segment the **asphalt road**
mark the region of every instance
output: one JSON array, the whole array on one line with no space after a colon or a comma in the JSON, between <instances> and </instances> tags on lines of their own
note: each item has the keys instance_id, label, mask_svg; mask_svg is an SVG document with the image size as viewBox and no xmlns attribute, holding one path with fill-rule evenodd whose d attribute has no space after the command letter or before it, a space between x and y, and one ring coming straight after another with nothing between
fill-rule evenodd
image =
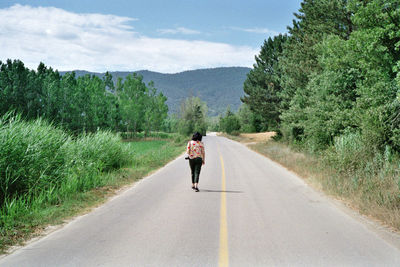
<instances>
[{"instance_id":1,"label":"asphalt road","mask_svg":"<svg viewBox=\"0 0 400 267\"><path fill-rule=\"evenodd\" d=\"M400 266L399 236L388 232L350 214L337 204L307 186L301 179L264 157L237 143L221 137L208 136L203 139L206 147L206 163L200 176L199 193L192 191L188 162L181 157L92 212L71 222L64 227L0 260L0 266Z\"/></svg>"}]
</instances>

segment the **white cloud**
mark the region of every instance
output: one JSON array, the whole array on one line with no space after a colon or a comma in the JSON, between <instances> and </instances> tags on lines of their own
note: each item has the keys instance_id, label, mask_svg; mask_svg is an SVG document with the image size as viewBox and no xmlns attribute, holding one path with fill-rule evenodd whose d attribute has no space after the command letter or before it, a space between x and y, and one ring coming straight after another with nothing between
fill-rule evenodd
<instances>
[{"instance_id":1,"label":"white cloud","mask_svg":"<svg viewBox=\"0 0 400 267\"><path fill-rule=\"evenodd\" d=\"M228 44L203 41L193 41L159 38L152 38L137 34L129 24L136 19L111 15L93 14L78 14L51 7L35 7L16 5L0 10L0 60L4 61L9 58L22 60L29 68L36 68L41 61L47 65L60 70L84 69L91 71L135 70L146 69L169 73L198 68L226 66L251 66L255 55L259 50L246 46L233 46Z\"/></svg>"},{"instance_id":2,"label":"white cloud","mask_svg":"<svg viewBox=\"0 0 400 267\"><path fill-rule=\"evenodd\" d=\"M188 35L199 34L202 32L194 30L182 27L178 27L174 29L159 29L158 32L160 32L162 34L183 34Z\"/></svg>"},{"instance_id":3,"label":"white cloud","mask_svg":"<svg viewBox=\"0 0 400 267\"><path fill-rule=\"evenodd\" d=\"M256 28L258 27L252 28L246 28L232 27L232 29L240 31L248 32L250 33L265 34L270 36L274 36L279 35L279 32L274 31L266 28Z\"/></svg>"}]
</instances>

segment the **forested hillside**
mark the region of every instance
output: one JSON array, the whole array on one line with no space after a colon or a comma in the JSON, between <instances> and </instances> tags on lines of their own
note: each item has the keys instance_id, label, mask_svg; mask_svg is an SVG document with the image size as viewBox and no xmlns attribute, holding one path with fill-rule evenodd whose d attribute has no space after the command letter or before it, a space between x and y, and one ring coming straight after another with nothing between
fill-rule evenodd
<instances>
[{"instance_id":1,"label":"forested hillside","mask_svg":"<svg viewBox=\"0 0 400 267\"><path fill-rule=\"evenodd\" d=\"M243 96L243 84L250 69L243 67L227 67L225 68L203 69L183 72L174 74L165 74L148 71L137 71L136 73L143 76L144 83L154 82L154 87L161 92L168 98L167 102L170 113L178 113L181 102L186 98L192 96L197 96L202 100L207 103L209 115L212 116L220 114L224 112L229 105L235 112L241 104L240 97ZM115 79L124 78L133 72L110 72ZM87 74L94 74L102 78L105 73L92 73L85 71L74 71L78 77ZM63 75L66 72L59 72Z\"/></svg>"}]
</instances>

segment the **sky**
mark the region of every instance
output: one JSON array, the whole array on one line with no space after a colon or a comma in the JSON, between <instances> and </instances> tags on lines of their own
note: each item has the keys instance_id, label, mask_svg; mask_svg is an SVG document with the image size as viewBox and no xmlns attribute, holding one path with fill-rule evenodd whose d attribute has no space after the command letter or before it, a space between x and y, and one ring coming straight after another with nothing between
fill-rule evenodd
<instances>
[{"instance_id":1,"label":"sky","mask_svg":"<svg viewBox=\"0 0 400 267\"><path fill-rule=\"evenodd\" d=\"M165 73L174 73L192 69L237 66L251 67L254 63L254 58L259 52L264 40L275 35L287 33L287 26L291 26L294 14L300 7L301 0L112 0L44 0L18 1L0 0L0 61L11 59L20 59L29 68L36 69L40 62L61 71L72 70L85 70L97 72L150 70Z\"/></svg>"}]
</instances>

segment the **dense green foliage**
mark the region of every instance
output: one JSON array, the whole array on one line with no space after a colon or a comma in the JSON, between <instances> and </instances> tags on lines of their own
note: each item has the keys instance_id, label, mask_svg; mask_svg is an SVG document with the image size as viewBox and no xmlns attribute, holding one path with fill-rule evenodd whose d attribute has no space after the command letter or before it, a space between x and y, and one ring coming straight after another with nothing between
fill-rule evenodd
<instances>
[{"instance_id":1,"label":"dense green foliage","mask_svg":"<svg viewBox=\"0 0 400 267\"><path fill-rule=\"evenodd\" d=\"M218 122L211 122L209 126L211 131L220 131L225 132L232 135L236 135L241 132L250 133L257 131L256 126L261 122L257 119L259 114L255 114L255 112L250 109L249 105L243 103L235 114L231 111L229 106L224 114L218 117Z\"/></svg>"},{"instance_id":2,"label":"dense green foliage","mask_svg":"<svg viewBox=\"0 0 400 267\"><path fill-rule=\"evenodd\" d=\"M221 116L219 122L219 130L225 132L229 134L236 134L240 129L240 122L237 115L236 115L228 108L224 116Z\"/></svg>"},{"instance_id":3,"label":"dense green foliage","mask_svg":"<svg viewBox=\"0 0 400 267\"><path fill-rule=\"evenodd\" d=\"M206 135L207 127L207 107L206 103L202 101L197 97L191 97L184 100L181 104L180 119L178 125L178 129L181 134L188 136L194 133L194 132L198 132L202 134L202 135Z\"/></svg>"},{"instance_id":4,"label":"dense green foliage","mask_svg":"<svg viewBox=\"0 0 400 267\"><path fill-rule=\"evenodd\" d=\"M165 96L154 88L153 83L145 84L141 76L134 74L128 75L124 80L119 79L115 82L110 74L106 73L102 78L92 75L87 75L76 77L74 73L67 73L62 76L57 72L41 63L36 71L27 69L21 61L8 61L4 63L0 62L0 116L10 111L15 111L22 115L24 119L29 119L43 118L74 132L94 132L98 129L105 129L115 131L142 131L159 130L167 115L168 109Z\"/></svg>"},{"instance_id":5,"label":"dense green foliage","mask_svg":"<svg viewBox=\"0 0 400 267\"><path fill-rule=\"evenodd\" d=\"M239 120L240 130L241 132L250 133L255 132L257 131L256 127L257 123L257 116L252 112L248 104L243 104L239 109L237 113L236 114Z\"/></svg>"},{"instance_id":6,"label":"dense green foliage","mask_svg":"<svg viewBox=\"0 0 400 267\"><path fill-rule=\"evenodd\" d=\"M154 82L154 86L168 98L167 103L171 114L178 114L180 111L180 105L186 98L194 96L198 97L208 105L208 115L213 116L217 116L224 113L229 104L235 113L241 104L240 99L243 95L243 84L250 69L243 67L226 67L222 68L203 69L188 71L172 74L166 74L149 71L136 71L138 75L142 76L145 83ZM115 82L120 78L126 79L125 77L132 74L132 72L111 72ZM87 74L99 76L102 80L104 73L92 73L84 71L76 71L77 76L83 76ZM65 75L65 72L60 73Z\"/></svg>"},{"instance_id":7,"label":"dense green foliage","mask_svg":"<svg viewBox=\"0 0 400 267\"><path fill-rule=\"evenodd\" d=\"M400 152L400 82L399 74L400 60L400 3L395 0L370 0L366 1L352 0L303 0L287 37L279 36L267 40L262 47L253 69L248 75L245 85L245 96L241 99L248 104L255 117L255 130L273 130L278 129L286 140L302 145L311 150L321 150L333 145L337 137L357 134L361 140L359 145L365 147L365 153L372 155L377 152L382 153L387 147Z\"/></svg>"}]
</instances>

